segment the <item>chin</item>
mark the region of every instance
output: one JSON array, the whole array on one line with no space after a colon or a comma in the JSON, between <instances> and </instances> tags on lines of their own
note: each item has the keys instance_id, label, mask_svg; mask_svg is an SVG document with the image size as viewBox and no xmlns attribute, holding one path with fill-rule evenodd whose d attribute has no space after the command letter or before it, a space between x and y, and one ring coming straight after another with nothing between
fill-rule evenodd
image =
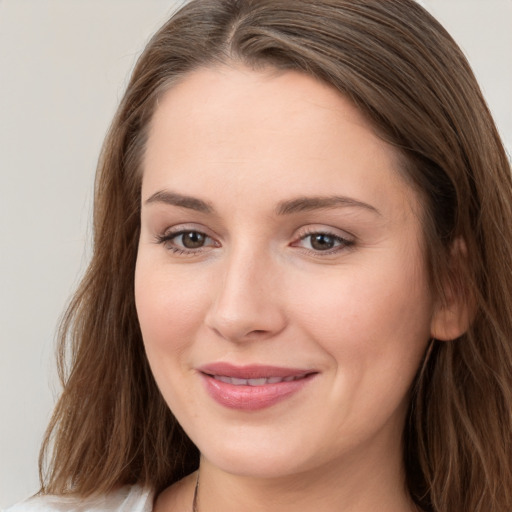
<instances>
[{"instance_id":1,"label":"chin","mask_svg":"<svg viewBox=\"0 0 512 512\"><path fill-rule=\"evenodd\" d=\"M248 477L261 479L285 477L303 471L310 469L314 466L314 462L305 452L303 447L308 445L303 442L289 443L282 439L274 438L268 431L266 437L263 432L259 435L244 436L244 439L237 439L233 433L225 435L223 439L219 439L199 441L197 445L204 459L210 464L227 473Z\"/></svg>"}]
</instances>

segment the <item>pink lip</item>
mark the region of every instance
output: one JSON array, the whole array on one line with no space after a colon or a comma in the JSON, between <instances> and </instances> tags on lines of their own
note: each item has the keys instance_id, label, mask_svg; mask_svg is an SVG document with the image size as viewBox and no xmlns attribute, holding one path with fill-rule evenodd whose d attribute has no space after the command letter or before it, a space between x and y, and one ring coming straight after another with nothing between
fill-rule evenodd
<instances>
[{"instance_id":1,"label":"pink lip","mask_svg":"<svg viewBox=\"0 0 512 512\"><path fill-rule=\"evenodd\" d=\"M227 408L245 410L257 410L269 407L293 395L303 388L318 372L308 369L290 368L258 365L242 366L237 366L226 363L215 363L197 368L209 394L215 401ZM236 384L220 381L219 376L225 380L234 379L294 379L284 381L253 384Z\"/></svg>"}]
</instances>

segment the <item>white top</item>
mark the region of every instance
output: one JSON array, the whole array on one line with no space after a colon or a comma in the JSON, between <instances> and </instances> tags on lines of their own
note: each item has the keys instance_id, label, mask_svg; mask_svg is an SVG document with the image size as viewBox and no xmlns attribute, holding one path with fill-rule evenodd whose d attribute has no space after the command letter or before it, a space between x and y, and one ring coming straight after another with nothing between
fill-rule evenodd
<instances>
[{"instance_id":1,"label":"white top","mask_svg":"<svg viewBox=\"0 0 512 512\"><path fill-rule=\"evenodd\" d=\"M114 492L96 497L82 499L74 497L47 495L30 498L7 509L2 512L151 512L153 507L154 494L152 490L138 486L126 486Z\"/></svg>"}]
</instances>

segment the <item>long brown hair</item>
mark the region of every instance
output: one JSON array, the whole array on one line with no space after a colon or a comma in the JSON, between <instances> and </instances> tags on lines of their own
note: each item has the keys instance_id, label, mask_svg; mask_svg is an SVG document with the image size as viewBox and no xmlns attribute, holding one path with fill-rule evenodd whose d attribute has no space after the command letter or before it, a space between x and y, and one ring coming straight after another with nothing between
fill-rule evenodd
<instances>
[{"instance_id":1,"label":"long brown hair","mask_svg":"<svg viewBox=\"0 0 512 512\"><path fill-rule=\"evenodd\" d=\"M512 190L510 165L481 92L462 52L440 24L413 0L193 0L176 13L151 40L137 64L106 139L97 172L94 218L94 253L89 268L66 313L60 330L59 367L64 389L48 429L41 453L41 492L84 496L109 490L118 485L138 483L160 490L198 467L198 452L177 423L158 391L145 356L134 303L133 282L139 232L141 165L149 125L158 97L194 68L236 61L255 68L266 66L299 70L329 84L351 100L368 119L379 135L396 147L403 161L400 171L423 196L425 249L433 290L443 302L446 281L471 304L472 323L466 334L450 343L433 340L412 389L409 415L404 432L404 461L410 495L426 511L506 512L512 510ZM452 253L455 241L464 241L464 263L454 267Z\"/></svg>"}]
</instances>

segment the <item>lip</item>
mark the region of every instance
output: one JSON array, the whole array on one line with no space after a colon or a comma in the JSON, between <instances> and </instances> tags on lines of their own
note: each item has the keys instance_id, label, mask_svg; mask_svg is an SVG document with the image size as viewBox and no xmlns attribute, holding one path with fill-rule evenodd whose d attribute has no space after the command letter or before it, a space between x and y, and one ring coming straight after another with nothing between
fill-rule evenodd
<instances>
[{"instance_id":1,"label":"lip","mask_svg":"<svg viewBox=\"0 0 512 512\"><path fill-rule=\"evenodd\" d=\"M227 363L215 363L196 368L202 379L209 395L218 403L226 408L251 411L269 407L290 397L298 392L311 381L318 372L310 369L302 368L294 368L260 365L237 366Z\"/></svg>"}]
</instances>

